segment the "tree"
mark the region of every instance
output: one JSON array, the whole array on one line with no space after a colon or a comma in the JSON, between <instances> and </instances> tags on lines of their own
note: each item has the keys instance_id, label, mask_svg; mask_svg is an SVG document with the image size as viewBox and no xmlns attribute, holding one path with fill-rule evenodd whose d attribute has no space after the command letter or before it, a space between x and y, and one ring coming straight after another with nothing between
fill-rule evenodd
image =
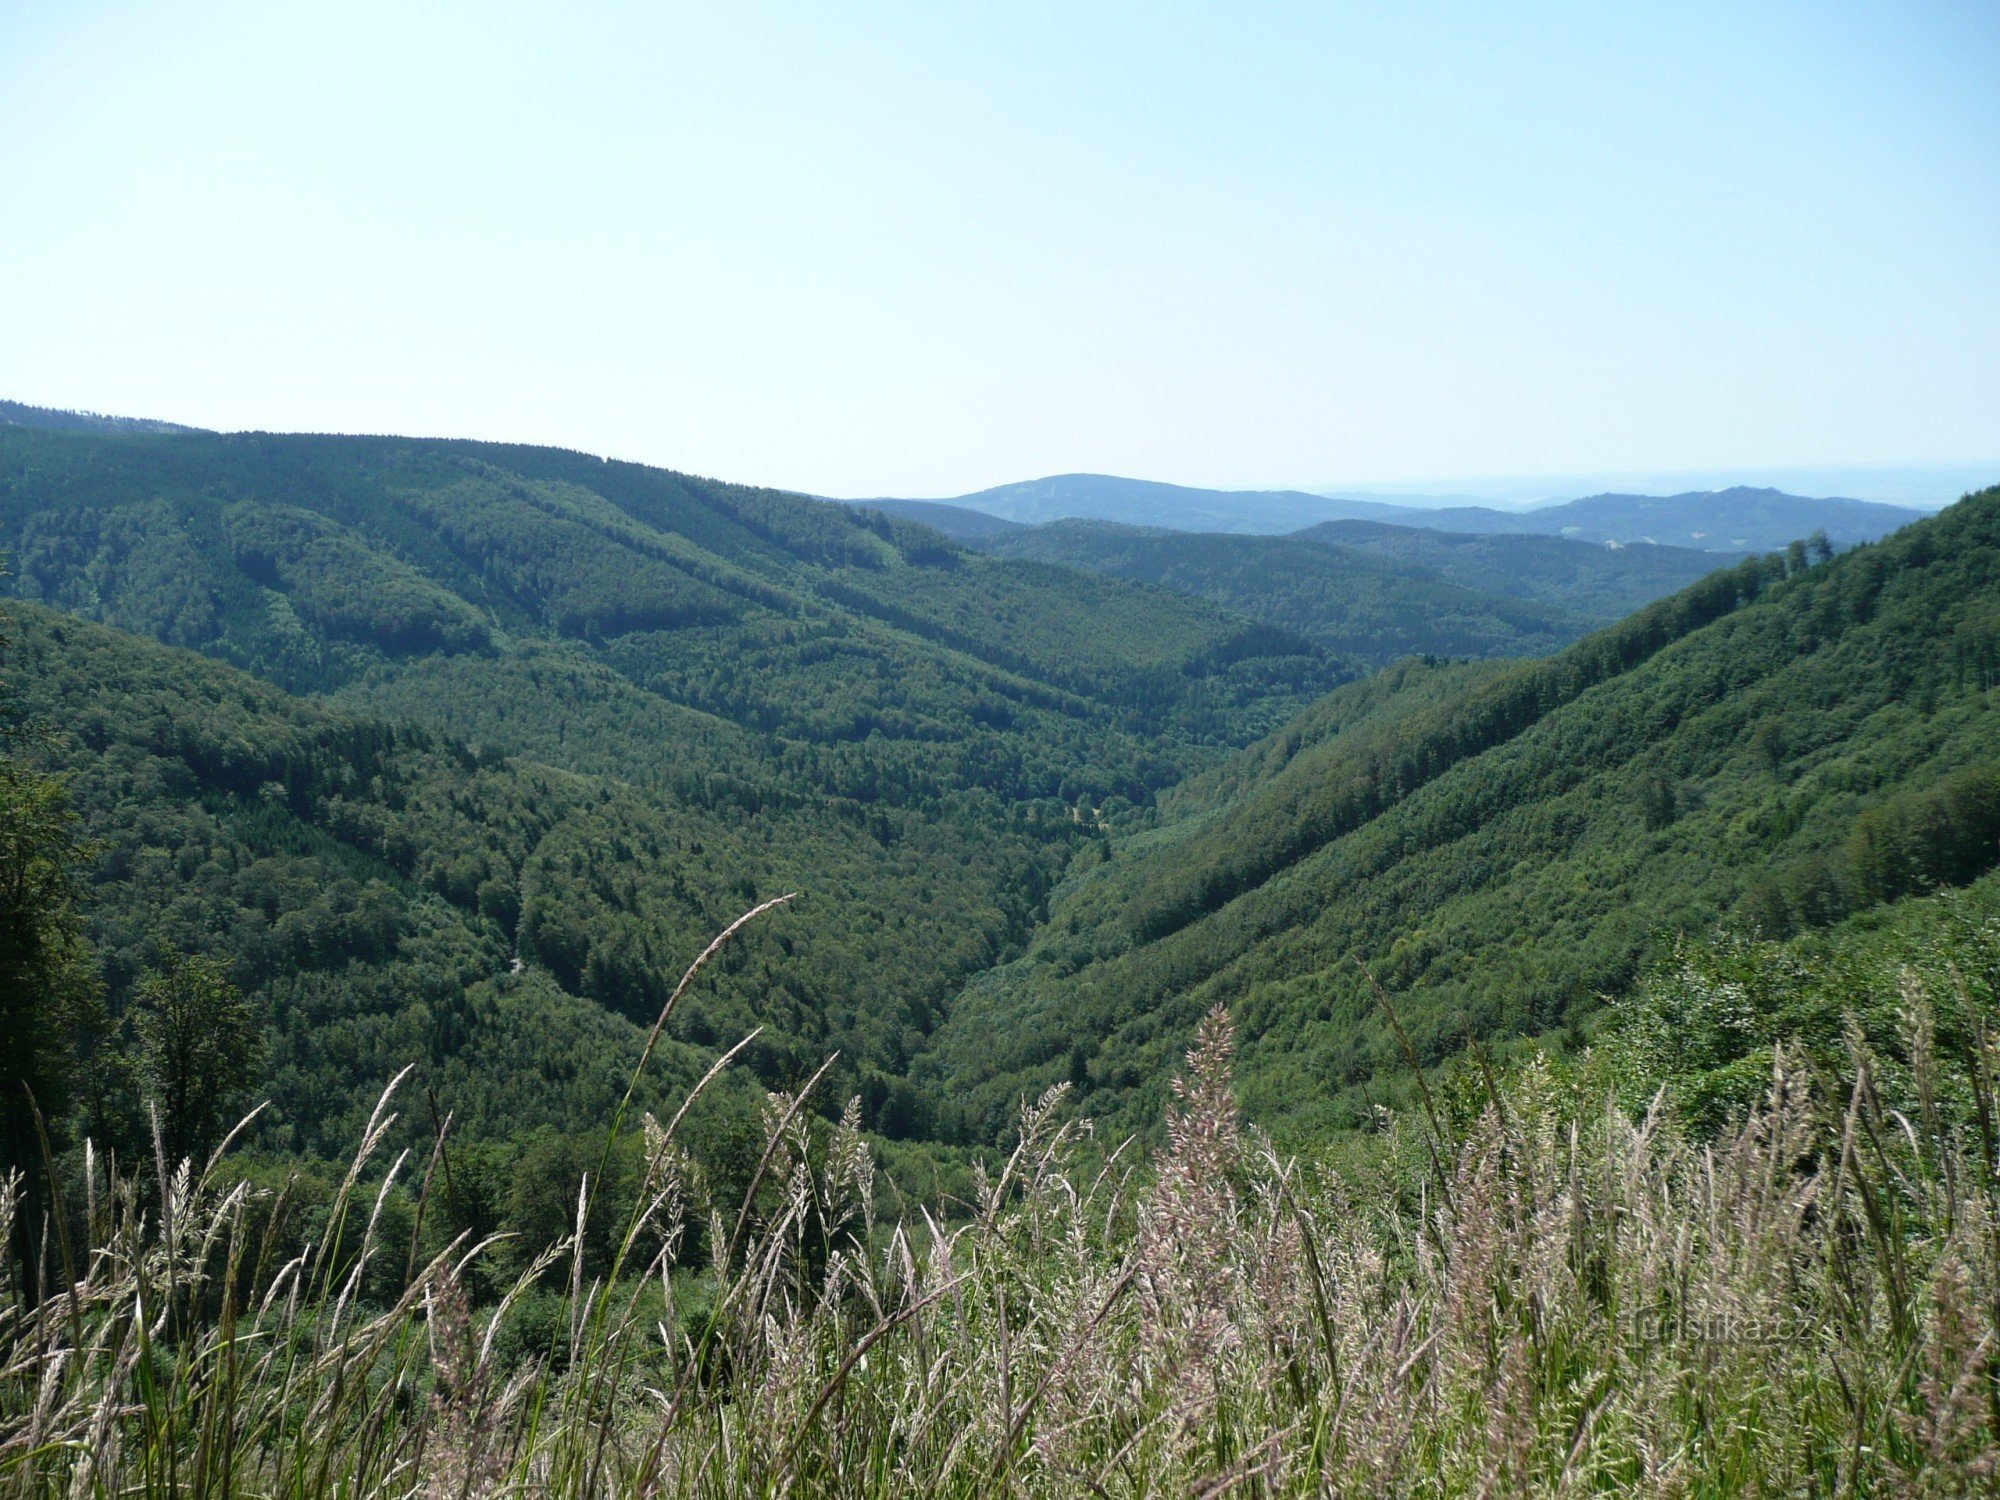
<instances>
[{"instance_id":1,"label":"tree","mask_svg":"<svg viewBox=\"0 0 2000 1500\"><path fill-rule=\"evenodd\" d=\"M4 1121L0 1166L20 1168L34 1178L41 1156L29 1095L47 1118L55 1118L68 1103L76 1037L97 1013L98 975L77 908L76 871L84 854L60 780L0 757L0 1120Z\"/></svg>"},{"instance_id":2,"label":"tree","mask_svg":"<svg viewBox=\"0 0 2000 1500\"><path fill-rule=\"evenodd\" d=\"M1644 778L1640 786L1640 801L1646 829L1653 831L1663 830L1674 822L1678 811L1678 795L1674 783L1665 776L1657 773Z\"/></svg>"},{"instance_id":3,"label":"tree","mask_svg":"<svg viewBox=\"0 0 2000 1500\"><path fill-rule=\"evenodd\" d=\"M262 1032L252 1006L229 979L224 964L210 957L169 954L159 967L142 979L136 991L136 1024L141 1043L141 1071L148 1094L161 1112L160 1126L169 1161L206 1156L216 1142L225 1113L254 1077Z\"/></svg>"},{"instance_id":4,"label":"tree","mask_svg":"<svg viewBox=\"0 0 2000 1500\"><path fill-rule=\"evenodd\" d=\"M1790 748L1784 722L1773 717L1762 721L1752 735L1752 746L1754 753L1772 775L1780 775L1784 769Z\"/></svg>"}]
</instances>

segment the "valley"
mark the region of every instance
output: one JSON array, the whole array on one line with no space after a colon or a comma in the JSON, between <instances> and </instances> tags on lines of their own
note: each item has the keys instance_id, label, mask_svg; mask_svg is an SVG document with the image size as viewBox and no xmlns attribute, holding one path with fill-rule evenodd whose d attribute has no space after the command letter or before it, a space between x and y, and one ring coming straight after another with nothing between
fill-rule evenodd
<instances>
[{"instance_id":1,"label":"valley","mask_svg":"<svg viewBox=\"0 0 2000 1500\"><path fill-rule=\"evenodd\" d=\"M89 1239L89 1326L108 1339L147 1294L115 1246L149 1243L140 1184L168 1193L159 1232L257 1253L263 1325L345 1367L478 1327L510 1386L475 1409L561 1408L532 1462L643 1465L648 1441L692 1461L709 1426L746 1433L739 1488L782 1488L796 1463L838 1494L921 1431L972 1431L1023 1357L1045 1386L1096 1380L1112 1414L1165 1399L1127 1373L1189 1329L1283 1329L1220 1377L1276 1431L1329 1420L1298 1365L1343 1374L1339 1462L1438 1443L1437 1472L1492 1447L1490 1423L1420 1420L1404 1382L1477 1406L1492 1377L1443 1338L1526 1283L1630 1424L1674 1423L1674 1404L1618 1372L1657 1366L1729 1412L1768 1408L1761 1365L1717 1382L1701 1337L1626 1316L1560 1246L1605 1241L1612 1286L1673 1266L1686 1305L1830 1306L1861 1327L1845 1232L1891 1192L1916 1205L1859 1251L1905 1332L1803 1342L1788 1429L1830 1453L1852 1425L1822 1409L1837 1374L1941 1348L1948 1328L1894 1281L1996 1128L1986 1023L2000 979L2000 488L1844 550L1823 536L1751 555L1340 520L1277 538L1064 521L947 534L911 519L548 449L394 439L211 434L97 420L0 426L0 965L0 1042L13 1070L0 1222L72 1223ZM232 1436L257 1461L432 1431L336 1378L298 1444ZM203 1367L239 1347L204 1248L188 1281L226 1311L190 1325L168 1395L133 1400L185 1450ZM1804 1213L1825 1180L1793 1170L1716 1175L1777 1133L1806 1160L1850 1160L1857 1110L1893 1151L1834 1184L1844 1219ZM899 1382L882 1407L753 1413L801 1342L831 1384ZM598 1393L603 1380L699 1368L715 1349L731 1366L662 1420ZM67 1429L122 1378L78 1359ZM249 1375L253 1421L287 1401L268 1361ZM1385 1307L1424 1342L1407 1354L1370 1335ZM1590 1416L1564 1397L1535 1418L1566 1433ZM1129 1350L1077 1365L1078 1329ZM1187 1473L1187 1446L1168 1436L1147 1462ZM1078 1463L1122 1461L1067 1425ZM1507 1360L1563 1364L1512 1331ZM276 1294L314 1265L305 1304Z\"/></svg>"},{"instance_id":2,"label":"valley","mask_svg":"<svg viewBox=\"0 0 2000 1500\"><path fill-rule=\"evenodd\" d=\"M1094 1114L1145 1131L1194 1017L1221 999L1240 1017L1251 1116L1299 1141L1354 1130L1408 1078L1358 966L1401 993L1421 1057L1435 1063L1473 1042L1583 1035L1661 941L1731 921L1777 932L1982 870L1995 649L1996 498L1989 492L1874 547L1717 561L1714 554L1336 521L1294 538L1206 535L1071 521L999 531L966 550L913 521L552 450L462 443L20 427L0 431L0 542L12 558L8 709L26 753L65 780L95 854L85 901L112 1034L158 950L216 954L267 1013L273 1038L271 1149L336 1154L372 1082L412 1047L430 1059L441 1104L505 1137L585 1127L690 953L749 904L797 889L800 903L745 937L668 1039L692 1060L762 1027L744 1066L768 1088L792 1087L837 1053L834 1095L859 1097L865 1129L951 1154L1001 1140L1018 1099L1066 1077ZM1863 835L1910 843L1941 818L1966 826L1952 855L1856 855ZM136 1141L138 1102L99 1101Z\"/></svg>"},{"instance_id":3,"label":"valley","mask_svg":"<svg viewBox=\"0 0 2000 1500\"><path fill-rule=\"evenodd\" d=\"M2000 196L2000 7L822 6L227 6L0 5L6 323L0 342L0 1500L1702 1500L2000 1496Z\"/></svg>"}]
</instances>

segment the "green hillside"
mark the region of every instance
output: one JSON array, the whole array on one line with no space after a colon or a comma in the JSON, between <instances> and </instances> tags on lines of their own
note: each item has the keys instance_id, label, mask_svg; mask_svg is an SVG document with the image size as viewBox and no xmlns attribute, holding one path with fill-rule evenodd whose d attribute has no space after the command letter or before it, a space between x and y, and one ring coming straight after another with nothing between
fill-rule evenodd
<instances>
[{"instance_id":1,"label":"green hillside","mask_svg":"<svg viewBox=\"0 0 2000 1500\"><path fill-rule=\"evenodd\" d=\"M1297 1137L1362 1124L1403 1061L1358 959L1396 996L1419 1056L1434 1063L1473 1039L1530 1036L1584 1023L1667 933L1704 931L1717 921L1776 933L1824 922L1929 884L1970 880L2000 856L2000 491L1988 491L1881 543L1787 575L1782 560L1748 561L1540 662L1446 668L1412 664L1337 692L1270 740L1165 798L1158 823L1115 836L1094 868L1075 866L1026 956L976 981L922 1066L995 1118L1019 1092L1065 1076L1081 1085L1083 1108L1137 1125L1157 1117L1165 1068L1204 1009L1226 1002L1243 1035L1243 1100L1252 1115Z\"/></svg>"},{"instance_id":2,"label":"green hillside","mask_svg":"<svg viewBox=\"0 0 2000 1500\"><path fill-rule=\"evenodd\" d=\"M193 435L109 437L0 430L0 548L13 554L15 593L240 666L282 687L416 722L486 747L625 781L689 806L769 814L831 807L869 827L883 848L932 825L1000 831L1024 817L1055 823L1114 798L1137 803L1267 730L1355 670L1311 643L1171 593L959 553L929 530L815 501L551 450L387 439Z\"/></svg>"},{"instance_id":3,"label":"green hillside","mask_svg":"<svg viewBox=\"0 0 2000 1500\"><path fill-rule=\"evenodd\" d=\"M748 931L675 1020L687 1065L763 1026L744 1064L769 1087L792 1086L838 1050L840 1084L866 1098L871 1129L956 1135L894 1082L957 985L1018 944L1075 838L1071 824L1019 815L1005 827L932 822L890 829L852 804L822 803L758 810L720 798L711 806L648 795L623 784L478 751L422 728L363 718L291 698L230 668L31 605L10 605L0 680L19 758L60 776L90 847L83 908L114 1024L163 950L214 955L268 1016L272 1046L264 1083L275 1106L261 1142L314 1155L344 1155L380 1082L410 1061L474 1136L587 1125L613 1106L642 1034L690 957L755 899L802 890L797 907ZM105 1099L118 1128L100 1139L133 1139L137 1099Z\"/></svg>"},{"instance_id":4,"label":"green hillside","mask_svg":"<svg viewBox=\"0 0 2000 1500\"><path fill-rule=\"evenodd\" d=\"M1086 1111L1149 1127L1194 1016L1224 1000L1242 1032L1244 1101L1253 1116L1299 1139L1365 1126L1406 1067L1357 958L1397 997L1418 1054L1433 1063L1475 1040L1580 1033L1672 932L1807 929L1991 867L2000 833L1991 694L2000 665L2000 492L1838 558L1752 558L1539 660L1496 659L1579 631L1533 602L1466 590L1402 562L1294 540L1111 534L1111 544L1213 564L1213 541L1329 560L1307 577L1350 605L1337 647L1150 583L958 551L928 529L814 501L544 449L382 439L0 431L0 541L15 558L12 642L0 664L11 764L60 773L93 849L82 910L113 1033L174 951L216 957L269 1023L267 1147L318 1155L347 1142L374 1083L414 1059L445 1110L504 1141L595 1120L643 1025L705 937L756 900L797 888L801 903L750 933L675 1018L676 1078L759 1024L747 1074L786 1087L838 1052L830 1098L860 1094L865 1128L954 1146L1004 1138L1021 1092L1069 1078ZM137 1095L113 1068L90 1107L136 1128ZM1404 658L1363 678L1348 660Z\"/></svg>"},{"instance_id":5,"label":"green hillside","mask_svg":"<svg viewBox=\"0 0 2000 1500\"><path fill-rule=\"evenodd\" d=\"M894 1135L962 1135L950 1102L918 1098L901 1078L960 986L1023 945L1070 854L1093 841L1096 811L1136 805L1253 738L1354 670L1310 643L1165 591L958 553L931 532L812 501L547 450L375 439L0 431L0 547L11 555L15 645L0 663L7 717L28 722L9 755L63 772L86 835L103 843L86 904L114 1023L163 951L215 954L270 1017L296 1075L278 1067L270 1138L310 1151L346 1145L358 1101L413 1055L492 1095L457 1107L502 1129L493 1099L521 1091L508 1131L595 1120L632 1036L706 937L758 898L801 889L811 938L791 915L754 933L681 1013L676 1035L700 1051L766 1026L747 1062L772 1087L794 1082L838 1050L837 1085L863 1094L869 1127Z\"/></svg>"},{"instance_id":6,"label":"green hillside","mask_svg":"<svg viewBox=\"0 0 2000 1500\"><path fill-rule=\"evenodd\" d=\"M1613 546L1561 537L1438 531L1422 525L1352 520L1327 522L1294 534L1293 539L1348 549L1422 569L1458 586L1557 606L1600 623L1610 623L1741 558L1688 548L1639 544Z\"/></svg>"},{"instance_id":7,"label":"green hillside","mask_svg":"<svg viewBox=\"0 0 2000 1500\"><path fill-rule=\"evenodd\" d=\"M1517 656L1543 653L1575 639L1606 617L1601 611L1580 612L1558 598L1555 603L1528 593L1469 588L1419 564L1295 538L1176 531L1083 520L1066 520L974 538L968 544L993 556L1033 559L1172 589L1307 637L1329 650L1380 666L1412 652L1456 656Z\"/></svg>"},{"instance_id":8,"label":"green hillside","mask_svg":"<svg viewBox=\"0 0 2000 1500\"><path fill-rule=\"evenodd\" d=\"M853 748L883 776L954 776L960 734L1007 740L1028 779L1075 780L1078 794L1140 791L1125 768L1158 753L1183 769L1274 724L1283 713L1352 673L1313 646L1184 599L961 554L925 528L791 495L732 486L558 450L394 439L199 434L106 437L0 429L0 545L14 556L16 593L238 664L292 690L337 693L361 702L414 663L452 660L473 677L533 646L604 667L659 699L765 734Z\"/></svg>"},{"instance_id":9,"label":"green hillside","mask_svg":"<svg viewBox=\"0 0 2000 1500\"><path fill-rule=\"evenodd\" d=\"M1481 506L1439 507L1426 512L1422 524L1442 530L1476 533L1533 533L1623 544L1651 543L1724 552L1762 551L1783 548L1792 541L1822 531L1839 547L1876 540L1922 517L1924 512L1907 507L1838 497L1804 497L1765 487L1738 486L1714 491L1693 491L1669 496L1605 493L1519 511L1503 511Z\"/></svg>"},{"instance_id":10,"label":"green hillside","mask_svg":"<svg viewBox=\"0 0 2000 1500\"><path fill-rule=\"evenodd\" d=\"M946 503L1019 523L1037 524L1068 519L1098 520L1137 526L1162 526L1191 531L1281 533L1337 516L1400 520L1407 508L1380 500L1341 499L1295 490L1215 490L1095 473L1071 473L1006 484L953 498Z\"/></svg>"}]
</instances>

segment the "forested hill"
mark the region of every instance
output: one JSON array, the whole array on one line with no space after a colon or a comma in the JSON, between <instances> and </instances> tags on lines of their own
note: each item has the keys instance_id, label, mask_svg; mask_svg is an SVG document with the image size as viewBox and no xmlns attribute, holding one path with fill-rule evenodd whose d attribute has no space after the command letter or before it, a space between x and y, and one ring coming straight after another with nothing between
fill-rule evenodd
<instances>
[{"instance_id":1,"label":"forested hill","mask_svg":"<svg viewBox=\"0 0 2000 1500\"><path fill-rule=\"evenodd\" d=\"M110 434L159 434L192 432L196 429L165 421L34 406L10 400L0 400L0 427L20 427L59 431Z\"/></svg>"},{"instance_id":2,"label":"forested hill","mask_svg":"<svg viewBox=\"0 0 2000 1500\"><path fill-rule=\"evenodd\" d=\"M1382 666L1411 652L1480 657L1542 655L1689 583L1725 562L1713 553L1646 546L1619 548L1541 536L1461 536L1409 526L1363 521L1330 522L1287 536L1199 533L1070 519L967 539L967 545L995 556L1036 559L1172 588L1309 637L1329 649Z\"/></svg>"},{"instance_id":3,"label":"forested hill","mask_svg":"<svg viewBox=\"0 0 2000 1500\"><path fill-rule=\"evenodd\" d=\"M966 544L1019 529L1022 524L979 511L943 502L916 500L884 499L848 502L857 508L876 511L894 518L911 521L930 527L958 543Z\"/></svg>"},{"instance_id":4,"label":"forested hill","mask_svg":"<svg viewBox=\"0 0 2000 1500\"><path fill-rule=\"evenodd\" d=\"M1245 1101L1254 1116L1298 1135L1359 1124L1401 1066L1355 958L1400 997L1416 1045L1434 1060L1473 1036L1500 1039L1583 1023L1664 929L1819 921L1990 864L1999 833L1993 686L2000 671L2000 492L1825 562L1822 552L1751 558L1539 661L1409 659L1360 677L1353 660L1397 654L1394 632L1422 628L1441 655L1516 648L1548 619L1531 600L1473 592L1405 560L1276 539L1326 555L1325 597L1377 602L1335 649L1186 593L1040 563L963 552L931 529L810 499L547 449L395 439L0 429L0 548L12 556L0 660L9 762L68 776L90 839L86 915L115 1032L148 973L189 952L219 959L267 1018L277 1099L264 1142L311 1155L347 1139L364 1091L413 1054L445 1107L513 1142L520 1132L583 1128L671 983L707 935L756 900L801 888L807 895L730 953L671 1037L683 1071L763 1025L746 1065L760 1082L788 1086L838 1051L834 1089L860 1094L866 1126L892 1137L991 1141L1012 1121L1020 1091L1072 1078L1084 1107L1122 1123L1155 1120L1190 1019L1218 999L1244 1034ZM79 1108L136 1108L115 1066ZM1514 648L1447 633L1516 630Z\"/></svg>"},{"instance_id":5,"label":"forested hill","mask_svg":"<svg viewBox=\"0 0 2000 1500\"><path fill-rule=\"evenodd\" d=\"M1819 530L1840 546L1875 540L1926 514L1906 507L1837 497L1801 497L1770 488L1739 486L1722 490L1689 492L1670 496L1606 493L1522 511L1505 511L1479 506L1438 508L1418 513L1415 523L1441 530L1487 534L1508 533L1558 535L1582 540L1626 544L1643 542L1727 552L1776 550Z\"/></svg>"},{"instance_id":6,"label":"forested hill","mask_svg":"<svg viewBox=\"0 0 2000 1500\"><path fill-rule=\"evenodd\" d=\"M1753 558L1540 662L1403 667L1340 690L1272 738L1166 798L1159 823L1115 838L1101 864L1072 873L1025 958L978 979L926 1060L952 1094L995 1114L1017 1093L1067 1075L1080 1086L1083 1108L1137 1125L1157 1116L1166 1065L1204 1009L1226 1001L1243 1037L1244 1102L1252 1116L1298 1136L1364 1123L1387 1078L1406 1071L1361 963L1395 996L1421 1058L1436 1062L1472 1039L1531 1035L1585 1023L1603 996L1618 993L1661 935L1726 922L1777 934L1992 867L2000 841L2000 490L1989 490L1884 541L1809 567Z\"/></svg>"},{"instance_id":7,"label":"forested hill","mask_svg":"<svg viewBox=\"0 0 2000 1500\"><path fill-rule=\"evenodd\" d=\"M1351 517L1400 521L1415 514L1408 508L1388 502L1355 498L1340 499L1294 490L1222 491L1103 474L1073 473L1002 485L952 499L949 504L1028 525L1074 518L1196 531L1269 533L1286 532L1327 519Z\"/></svg>"},{"instance_id":8,"label":"forested hill","mask_svg":"<svg viewBox=\"0 0 2000 1500\"><path fill-rule=\"evenodd\" d=\"M1292 540L1342 548L1422 569L1460 587L1530 600L1569 611L1598 623L1610 623L1715 571L1743 560L1739 556L1681 547L1646 544L1612 545L1558 536L1445 532L1418 525L1395 525L1363 520L1326 522L1294 534Z\"/></svg>"},{"instance_id":9,"label":"forested hill","mask_svg":"<svg viewBox=\"0 0 2000 1500\"><path fill-rule=\"evenodd\" d=\"M348 715L294 699L233 669L31 604L6 605L0 683L8 751L35 770L57 773L86 851L81 912L106 1003L71 1092L76 1123L105 1147L140 1154L147 1148L128 1035L131 1003L142 974L170 952L214 957L254 1000L266 1037L258 1094L273 1104L255 1143L307 1156L342 1157L385 1079L411 1062L471 1135L509 1136L582 1123L611 1109L639 1047L638 1015L644 960L656 945L667 963L704 939L710 921L742 900L732 884L748 851L727 836L727 813L665 812L624 787L476 753L424 730ZM772 1067L782 1073L797 1003L778 982ZM685 1083L696 1051L672 1043L662 1070ZM782 955L767 947L744 955L751 975ZM688 858L705 838L717 842L714 858ZM605 939L593 948L577 936L594 925Z\"/></svg>"},{"instance_id":10,"label":"forested hill","mask_svg":"<svg viewBox=\"0 0 2000 1500\"><path fill-rule=\"evenodd\" d=\"M397 1007L470 986L468 1005L507 1004L503 972L518 954L528 992L568 1016L649 1017L699 942L755 900L797 888L812 937L772 924L708 1001L685 1009L690 1045L723 1045L766 1023L752 1062L767 1083L794 1083L835 1049L874 1126L893 1134L955 1131L896 1081L960 985L1023 944L1071 853L1095 837L1095 821L1217 762L1354 673L1310 642L1165 591L954 551L935 532L814 501L549 450L391 439L78 433L0 429L0 538L15 595L216 659L208 663L12 604L23 638L5 672L8 705L29 705L49 734L21 752L72 770L88 833L116 852L91 877L114 1014L159 946L221 955L258 1002L309 1014L347 1084L369 1077L427 1025ZM255 690L222 663L361 716L358 746L418 733L414 762L375 785L373 750L345 772L335 730L302 783L263 747L318 732L328 710ZM322 1076L314 1110L341 1117L352 1102Z\"/></svg>"},{"instance_id":11,"label":"forested hill","mask_svg":"<svg viewBox=\"0 0 2000 1500\"><path fill-rule=\"evenodd\" d=\"M427 713L478 740L650 781L670 779L689 745L706 745L701 775L762 759L901 803L976 783L1010 797L1141 798L1353 673L1304 640L1169 594L959 553L931 530L817 501L548 449L394 439L261 435L94 436L0 429L0 547L15 555L15 592L235 663L288 688ZM657 729L653 750L616 749L614 741ZM523 672L546 675L555 694L522 693Z\"/></svg>"}]
</instances>

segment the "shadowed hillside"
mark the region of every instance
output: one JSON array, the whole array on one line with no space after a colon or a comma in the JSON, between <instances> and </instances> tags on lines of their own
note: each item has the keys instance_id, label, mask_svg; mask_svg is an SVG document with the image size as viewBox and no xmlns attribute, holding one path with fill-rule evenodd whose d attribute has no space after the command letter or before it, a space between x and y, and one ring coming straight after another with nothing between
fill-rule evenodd
<instances>
[{"instance_id":1,"label":"shadowed hillside","mask_svg":"<svg viewBox=\"0 0 2000 1500\"><path fill-rule=\"evenodd\" d=\"M595 1026L649 1017L697 940L755 898L800 888L821 912L815 955L749 951L683 1019L690 1044L709 1047L765 1024L752 1066L778 1084L838 1049L876 1127L893 1134L958 1134L900 1080L960 984L1023 944L1070 853L1091 841L1097 809L1137 805L1280 721L1354 670L1303 639L1159 589L959 553L926 529L813 501L550 450L360 438L72 433L0 429L0 533L14 594L199 654L182 655L18 604L24 626L7 675L10 708L47 728L25 751L68 773L86 830L124 852L96 873L95 927L115 1012L160 944L222 957L244 987L287 1015L342 1016L356 1040L285 1111L306 1146L337 1136L363 1079L418 1036L441 1067L459 1054L461 1031L409 1006L483 1005L515 984ZM349 721L362 744L417 747L345 765ZM231 666L325 703L302 704L228 673ZM588 1119L588 1089L540 1117ZM299 771L282 746L332 735Z\"/></svg>"},{"instance_id":2,"label":"shadowed hillside","mask_svg":"<svg viewBox=\"0 0 2000 1500\"><path fill-rule=\"evenodd\" d=\"M1482 656L1540 655L1691 583L1726 562L1715 553L1644 545L1625 547L1530 535L1460 535L1413 526L1359 520L1329 522L1283 537L1195 533L1085 521L1059 521L973 538L966 544L994 556L1032 558L1172 588L1302 634L1331 649L1380 665L1411 653Z\"/></svg>"},{"instance_id":3,"label":"shadowed hillside","mask_svg":"<svg viewBox=\"0 0 2000 1500\"><path fill-rule=\"evenodd\" d=\"M995 1116L1019 1093L1063 1076L1077 1081L1091 1110L1137 1124L1157 1115L1163 1069L1203 1009L1228 1004L1244 1034L1245 1103L1253 1116L1303 1137L1361 1123L1403 1063L1357 959L1399 996L1419 1056L1437 1062L1471 1039L1537 1035L1584 1023L1666 933L1703 931L1718 921L1773 933L1827 921L1909 891L1972 879L2000 858L2000 700L2000 491L1987 491L1888 540L1794 572L1779 558L1739 564L1543 661L1475 667L1406 666L1340 690L1275 736L1167 798L1155 827L1136 819L1070 875L1026 956L975 981L924 1067Z\"/></svg>"}]
</instances>

